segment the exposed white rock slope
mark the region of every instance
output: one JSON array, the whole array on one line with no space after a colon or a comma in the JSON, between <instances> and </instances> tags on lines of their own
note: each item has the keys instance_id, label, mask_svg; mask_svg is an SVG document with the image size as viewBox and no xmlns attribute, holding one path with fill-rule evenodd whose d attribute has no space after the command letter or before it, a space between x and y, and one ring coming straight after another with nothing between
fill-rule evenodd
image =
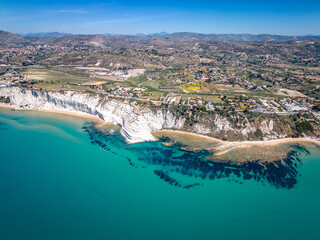
<instances>
[{"instance_id":1,"label":"exposed white rock slope","mask_svg":"<svg viewBox=\"0 0 320 240\"><path fill-rule=\"evenodd\" d=\"M107 122L111 122L121 127L121 133L129 143L134 143L146 141L151 141L156 140L150 132L166 128L173 128L180 129L184 123L184 119L177 119L169 112L163 112L162 110L154 111L147 109L143 109L127 102L85 93L70 91L49 91L27 90L16 87L9 88L0 88L0 96L9 97L11 102L10 105L20 109L53 110L59 110L89 114L100 117L102 119Z\"/></svg>"},{"instance_id":2,"label":"exposed white rock slope","mask_svg":"<svg viewBox=\"0 0 320 240\"><path fill-rule=\"evenodd\" d=\"M58 110L90 114L99 117L107 122L111 122L121 127L121 133L129 143L133 143L156 140L150 132L163 129L178 129L183 130L187 129L196 133L214 136L219 135L225 136L231 132L246 139L248 136L252 136L259 129L263 140L282 138L286 137L285 134L275 131L275 122L271 119L268 120L264 119L257 125L250 123L247 119L241 127L235 127L227 118L217 114L211 119L198 122L194 124L192 128L185 126L186 119L181 117L166 108L159 108L155 109L145 108L133 101L131 104L128 100L120 99L110 99L106 96L102 96L80 92L72 91L46 91L23 89L16 87L0 88L0 97L10 97L10 105L22 109L51 110Z\"/></svg>"}]
</instances>

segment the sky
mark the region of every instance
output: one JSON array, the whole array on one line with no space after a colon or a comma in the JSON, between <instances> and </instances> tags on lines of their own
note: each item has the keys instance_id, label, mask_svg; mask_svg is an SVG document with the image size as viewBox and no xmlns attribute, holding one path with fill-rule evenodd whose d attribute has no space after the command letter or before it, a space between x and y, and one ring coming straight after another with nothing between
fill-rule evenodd
<instances>
[{"instance_id":1,"label":"sky","mask_svg":"<svg viewBox=\"0 0 320 240\"><path fill-rule=\"evenodd\" d=\"M121 34L152 33L164 31L169 33L178 32L219 33L236 33L295 35L304 35L309 34L320 35L320 0L306 0L302 1L292 0L271 0L263 1L243 0L239 1L233 0L192 0L182 0L174 1L164 0L160 1L156 0L116 0L112 1L57 0L53 1L49 0L0 0L0 29L15 33L52 32L56 31L77 34L101 34L106 33Z\"/></svg>"}]
</instances>

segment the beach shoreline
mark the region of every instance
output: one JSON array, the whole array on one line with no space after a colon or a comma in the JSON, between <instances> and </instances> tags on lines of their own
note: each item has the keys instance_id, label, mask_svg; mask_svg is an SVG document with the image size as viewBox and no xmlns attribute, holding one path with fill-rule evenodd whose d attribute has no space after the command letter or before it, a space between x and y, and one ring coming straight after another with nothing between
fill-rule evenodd
<instances>
[{"instance_id":1,"label":"beach shoreline","mask_svg":"<svg viewBox=\"0 0 320 240\"><path fill-rule=\"evenodd\" d=\"M305 137L301 138L287 138L267 140L255 141L224 141L220 139L200 134L196 133L182 131L180 130L163 129L161 130L152 131L152 135L156 136L160 133L171 134L179 134L192 137L199 138L203 140L206 140L210 142L223 145L223 146L232 144L235 145L259 145L270 146L274 145L301 142L310 142L315 144L320 145L320 139L314 139ZM71 111L61 110L49 110L27 109L21 109L5 104L0 104L0 108L12 109L22 111L34 111L48 113L54 113L73 116L92 120L105 125L114 124L111 122L106 122L102 119L96 116L87 113L83 113Z\"/></svg>"},{"instance_id":2,"label":"beach shoreline","mask_svg":"<svg viewBox=\"0 0 320 240\"><path fill-rule=\"evenodd\" d=\"M228 160L239 162L260 160L261 161L276 161L286 157L286 154L291 150L293 145L298 144L314 146L320 146L320 142L318 139L306 138L291 138L275 139L263 141L225 141L212 137L195 133L181 131L179 130L164 129L151 132L156 141L162 138L168 138L169 141L163 141L163 144L169 147L174 143L183 144L181 148L190 151L205 150L212 151L212 154L209 159L220 161ZM90 114L70 111L62 110L48 110L26 109L21 109L0 103L0 108L13 109L20 111L32 111L46 113L52 113L62 115L66 115L86 119L97 122L99 127L110 126L117 126L111 122L107 122L96 116Z\"/></svg>"},{"instance_id":3,"label":"beach shoreline","mask_svg":"<svg viewBox=\"0 0 320 240\"><path fill-rule=\"evenodd\" d=\"M115 125L111 122L107 122L100 118L96 116L90 114L77 112L72 111L58 110L47 110L29 109L22 109L13 107L8 105L2 104L0 104L0 110L1 108L6 109L10 109L20 111L31 111L45 113L54 113L58 114L71 116L79 118L91 120L97 122L101 125Z\"/></svg>"},{"instance_id":4,"label":"beach shoreline","mask_svg":"<svg viewBox=\"0 0 320 240\"><path fill-rule=\"evenodd\" d=\"M16 108L6 104L0 103L0 108L11 109L16 109Z\"/></svg>"},{"instance_id":5,"label":"beach shoreline","mask_svg":"<svg viewBox=\"0 0 320 240\"><path fill-rule=\"evenodd\" d=\"M236 144L243 145L258 145L269 146L281 144L286 144L300 142L309 142L314 143L320 145L320 140L316 139L308 138L286 138L278 139L255 141L224 141L220 139L208 136L195 133L181 131L177 130L172 130L167 129L163 130L158 130L151 133L156 135L159 133L176 134L176 133L188 136L192 136L196 138L201 138L204 140L212 141L212 143L217 143L225 146L226 145L231 145L229 144L238 145Z\"/></svg>"},{"instance_id":6,"label":"beach shoreline","mask_svg":"<svg viewBox=\"0 0 320 240\"><path fill-rule=\"evenodd\" d=\"M161 130L153 132L153 133L156 138L168 138L170 144L177 143L184 145L183 149L190 151L195 151L206 150L212 152L208 159L214 161L230 161L238 163L241 163L249 161L272 162L278 161L286 158L289 152L294 150L294 145L298 144L304 146L304 147L319 148L320 144L319 140L308 138L290 138L278 139L263 141L226 141L194 133L172 130Z\"/></svg>"}]
</instances>

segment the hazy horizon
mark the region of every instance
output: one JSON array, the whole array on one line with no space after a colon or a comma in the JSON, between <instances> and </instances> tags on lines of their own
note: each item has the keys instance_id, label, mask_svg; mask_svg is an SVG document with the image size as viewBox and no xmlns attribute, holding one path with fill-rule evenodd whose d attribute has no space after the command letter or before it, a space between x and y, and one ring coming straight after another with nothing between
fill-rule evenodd
<instances>
[{"instance_id":1,"label":"hazy horizon","mask_svg":"<svg viewBox=\"0 0 320 240\"><path fill-rule=\"evenodd\" d=\"M196 2L179 0L174 2L166 1L147 1L143 0L131 1L95 1L95 2L67 0L47 1L32 0L27 3L21 0L14 0L2 3L0 9L0 29L11 32L22 34L44 32L63 32L75 34L102 34L106 33L117 34L131 34L141 33L145 34L165 31L170 33L177 32L185 32L227 34L265 34L298 36L305 35L320 35L320 2L315 0L297 1L278 1L272 0L259 5L253 0L238 1L232 0L225 2L200 0Z\"/></svg>"},{"instance_id":2,"label":"hazy horizon","mask_svg":"<svg viewBox=\"0 0 320 240\"><path fill-rule=\"evenodd\" d=\"M24 33L16 32L12 32L12 33L20 35L37 34L46 34L55 33L60 34L81 35L109 35L107 34L114 35L121 35L125 36L126 35L131 36L140 35L146 35L165 34L186 33L201 34L208 35L212 34L223 35L268 35L289 36L295 36L299 37L308 36L319 36L320 34L312 34L292 35L277 34L269 33L249 33L245 32L241 33L220 33L210 32L206 33L202 32L191 32L187 31L183 32L172 32L162 31L156 32L140 33L142 32L134 33L111 33L107 32L101 33L80 33L82 32L75 33L65 32L53 31L50 31L46 32L28 32Z\"/></svg>"}]
</instances>

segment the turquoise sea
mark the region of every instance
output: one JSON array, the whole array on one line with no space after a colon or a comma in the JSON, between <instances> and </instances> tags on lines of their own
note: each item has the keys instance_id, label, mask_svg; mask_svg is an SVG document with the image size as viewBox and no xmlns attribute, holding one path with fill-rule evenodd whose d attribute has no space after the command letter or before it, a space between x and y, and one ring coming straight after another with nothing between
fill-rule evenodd
<instances>
[{"instance_id":1,"label":"turquoise sea","mask_svg":"<svg viewBox=\"0 0 320 240\"><path fill-rule=\"evenodd\" d=\"M140 239L167 239L215 239L320 239L320 150L315 148L304 148L299 145L281 162L265 164L249 163L241 165L206 161L207 151L189 152L181 150L179 146L167 147L162 145L160 141L130 145L126 145L122 137L116 132L112 135L97 131L94 125L87 120L69 116L27 111L14 111L6 109L0 111L0 239L8 240L15 239L31 240L40 239Z\"/></svg>"}]
</instances>

